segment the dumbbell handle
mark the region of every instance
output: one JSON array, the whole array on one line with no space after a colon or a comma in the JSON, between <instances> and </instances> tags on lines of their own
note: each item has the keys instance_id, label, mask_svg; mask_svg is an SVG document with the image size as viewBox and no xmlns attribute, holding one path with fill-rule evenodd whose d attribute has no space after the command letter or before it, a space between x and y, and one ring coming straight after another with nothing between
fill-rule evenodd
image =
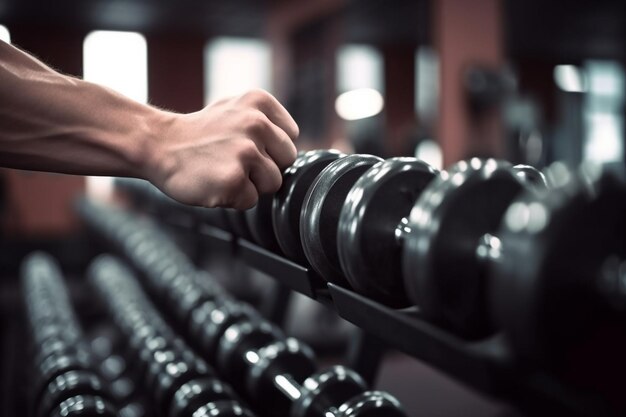
<instances>
[{"instance_id":1,"label":"dumbbell handle","mask_svg":"<svg viewBox=\"0 0 626 417\"><path fill-rule=\"evenodd\" d=\"M273 385L292 401L297 401L302 395L302 388L300 384L291 376L287 374L280 374L273 377Z\"/></svg>"}]
</instances>

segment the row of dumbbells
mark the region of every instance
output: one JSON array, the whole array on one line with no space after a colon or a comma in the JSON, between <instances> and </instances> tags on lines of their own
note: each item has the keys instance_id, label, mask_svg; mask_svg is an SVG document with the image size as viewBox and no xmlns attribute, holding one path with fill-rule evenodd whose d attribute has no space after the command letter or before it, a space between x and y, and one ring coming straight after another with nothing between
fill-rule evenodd
<instances>
[{"instance_id":1,"label":"row of dumbbells","mask_svg":"<svg viewBox=\"0 0 626 417\"><path fill-rule=\"evenodd\" d=\"M293 165L284 172L282 188L273 196L262 196L255 208L239 214L226 211L231 231L248 227L243 233L267 248L278 248L292 260L309 263L325 280L346 286L380 302L396 307L417 305L424 316L468 338L481 338L502 329L519 356L542 361L545 366L563 365L564 353L593 348L604 354L600 342L613 343L625 340L623 326L617 326L625 304L624 275L626 197L623 183L612 174L588 167L574 171L563 169L551 173L549 187L540 171L527 166L515 166L495 159L461 161L441 173L416 158L381 159L370 155L344 155L331 149L301 153ZM210 220L220 212L206 208L200 212Z\"/></svg>"},{"instance_id":2,"label":"row of dumbbells","mask_svg":"<svg viewBox=\"0 0 626 417\"><path fill-rule=\"evenodd\" d=\"M312 349L294 338L288 337L276 326L263 318L250 305L231 299L204 274L200 274L173 244L156 229L140 224L136 216L85 202L82 211L85 219L104 235L138 270L153 299L166 311L179 329L186 333L188 339L207 362L214 365L219 374L232 384L262 415L271 416L313 417L336 416L405 416L398 401L385 392L368 391L365 382L358 374L342 366L337 366L318 372Z\"/></svg>"},{"instance_id":3,"label":"row of dumbbells","mask_svg":"<svg viewBox=\"0 0 626 417\"><path fill-rule=\"evenodd\" d=\"M48 255L37 253L28 257L23 266L22 277L22 286L32 341L32 377L30 383L30 410L29 415L33 417L90 416L115 417L118 411L116 398L107 381L100 373L78 321L75 316L60 272L55 262Z\"/></svg>"},{"instance_id":4,"label":"row of dumbbells","mask_svg":"<svg viewBox=\"0 0 626 417\"><path fill-rule=\"evenodd\" d=\"M134 359L136 378L143 382L152 396L158 415L164 417L236 416L253 417L254 413L239 399L230 386L218 379L214 370L177 335L161 316L155 306L149 301L136 281L131 271L120 260L103 254L93 262L88 271L90 281L104 301L113 320L125 337L128 351L127 356Z\"/></svg>"}]
</instances>

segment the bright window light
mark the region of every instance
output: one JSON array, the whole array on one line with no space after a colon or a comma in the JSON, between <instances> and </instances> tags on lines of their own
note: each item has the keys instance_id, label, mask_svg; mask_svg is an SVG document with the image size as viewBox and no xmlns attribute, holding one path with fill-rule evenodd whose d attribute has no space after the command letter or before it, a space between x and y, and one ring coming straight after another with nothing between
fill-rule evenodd
<instances>
[{"instance_id":1,"label":"bright window light","mask_svg":"<svg viewBox=\"0 0 626 417\"><path fill-rule=\"evenodd\" d=\"M381 112L384 104L384 100L380 92L374 89L368 88L362 88L345 92L338 96L335 103L335 108L338 115L345 120L358 120L373 116Z\"/></svg>"},{"instance_id":2,"label":"bright window light","mask_svg":"<svg viewBox=\"0 0 626 417\"><path fill-rule=\"evenodd\" d=\"M352 90L366 88L374 89L380 92L383 92L383 61L381 53L374 47L363 45L347 45L339 48L337 56L337 90L341 93Z\"/></svg>"},{"instance_id":3,"label":"bright window light","mask_svg":"<svg viewBox=\"0 0 626 417\"><path fill-rule=\"evenodd\" d=\"M439 62L437 53L432 47L424 46L418 49L415 56L415 109L421 121L433 122L436 117L438 108L439 84Z\"/></svg>"},{"instance_id":4,"label":"bright window light","mask_svg":"<svg viewBox=\"0 0 626 417\"><path fill-rule=\"evenodd\" d=\"M553 74L554 80L557 86L562 90L568 92L585 92L587 88L585 76L581 69L573 65L557 65L554 69Z\"/></svg>"},{"instance_id":5,"label":"bright window light","mask_svg":"<svg viewBox=\"0 0 626 417\"><path fill-rule=\"evenodd\" d=\"M0 25L0 40L5 42L7 43L11 43L10 34L10 33L7 27L3 25Z\"/></svg>"},{"instance_id":6,"label":"bright window light","mask_svg":"<svg viewBox=\"0 0 626 417\"><path fill-rule=\"evenodd\" d=\"M587 126L587 138L585 146L585 160L598 163L618 162L622 159L623 149L621 138L622 127L622 119L616 115L609 113L592 113L587 115L585 122Z\"/></svg>"},{"instance_id":7,"label":"bright window light","mask_svg":"<svg viewBox=\"0 0 626 417\"><path fill-rule=\"evenodd\" d=\"M271 91L271 50L266 41L248 38L220 37L212 40L206 45L204 54L205 70L205 104L221 98L239 95L251 89L258 88Z\"/></svg>"},{"instance_id":8,"label":"bright window light","mask_svg":"<svg viewBox=\"0 0 626 417\"><path fill-rule=\"evenodd\" d=\"M624 122L623 107L626 99L624 91L626 86L626 76L623 68L619 63L611 61L597 61L593 60L585 63L585 69L589 79L588 94L585 95L583 110L584 114L585 132L584 160L599 164L619 162L623 161L624 155Z\"/></svg>"},{"instance_id":9,"label":"bright window light","mask_svg":"<svg viewBox=\"0 0 626 417\"><path fill-rule=\"evenodd\" d=\"M93 31L84 39L83 50L84 79L107 86L133 99L143 103L147 103L147 44L143 35L133 32L103 31Z\"/></svg>"},{"instance_id":10,"label":"bright window light","mask_svg":"<svg viewBox=\"0 0 626 417\"><path fill-rule=\"evenodd\" d=\"M83 44L83 75L85 80L106 86L130 98L143 103L147 102L148 89L147 84L147 44L143 35L133 32L103 31L94 31L87 35ZM104 199L110 198L113 188L113 179L109 177L88 177L86 183L87 193L91 198Z\"/></svg>"},{"instance_id":11,"label":"bright window light","mask_svg":"<svg viewBox=\"0 0 626 417\"><path fill-rule=\"evenodd\" d=\"M433 167L439 170L443 169L443 157L441 149L437 142L431 139L423 139L418 145L415 150L415 157L427 163Z\"/></svg>"},{"instance_id":12,"label":"bright window light","mask_svg":"<svg viewBox=\"0 0 626 417\"><path fill-rule=\"evenodd\" d=\"M384 106L383 89L383 60L379 51L372 47L364 45L347 45L339 48L337 59L337 89L339 93L335 103L335 108L338 115L345 120L356 120L371 117L381 112Z\"/></svg>"}]
</instances>

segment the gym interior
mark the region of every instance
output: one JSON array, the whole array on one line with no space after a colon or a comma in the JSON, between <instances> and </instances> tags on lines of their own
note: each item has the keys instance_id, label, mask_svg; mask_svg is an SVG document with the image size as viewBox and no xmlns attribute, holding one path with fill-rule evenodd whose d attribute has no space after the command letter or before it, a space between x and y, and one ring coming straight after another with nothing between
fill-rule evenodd
<instances>
[{"instance_id":1,"label":"gym interior","mask_svg":"<svg viewBox=\"0 0 626 417\"><path fill-rule=\"evenodd\" d=\"M127 178L91 177L0 168L0 416L95 416L143 417L260 416L282 417L399 416L626 416L622 377L626 369L626 269L625 184L626 12L623 1L453 0L106 0L1 0L0 37L61 72L107 86L135 100L180 113L195 112L217 100L260 88L273 94L299 125L296 164L284 171L280 191L260 197L256 206L246 211L189 206L173 200L146 181Z\"/></svg>"}]
</instances>

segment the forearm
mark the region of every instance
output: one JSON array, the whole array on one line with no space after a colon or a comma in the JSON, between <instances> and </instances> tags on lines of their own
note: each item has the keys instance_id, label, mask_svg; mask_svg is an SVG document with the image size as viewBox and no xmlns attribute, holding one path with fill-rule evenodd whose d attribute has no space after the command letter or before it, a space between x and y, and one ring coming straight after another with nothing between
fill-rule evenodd
<instances>
[{"instance_id":1,"label":"forearm","mask_svg":"<svg viewBox=\"0 0 626 417\"><path fill-rule=\"evenodd\" d=\"M107 88L58 73L21 51L0 41L0 166L76 174L130 176L145 177L145 166L158 140L154 132L162 130L168 119L166 112L134 101Z\"/></svg>"}]
</instances>

